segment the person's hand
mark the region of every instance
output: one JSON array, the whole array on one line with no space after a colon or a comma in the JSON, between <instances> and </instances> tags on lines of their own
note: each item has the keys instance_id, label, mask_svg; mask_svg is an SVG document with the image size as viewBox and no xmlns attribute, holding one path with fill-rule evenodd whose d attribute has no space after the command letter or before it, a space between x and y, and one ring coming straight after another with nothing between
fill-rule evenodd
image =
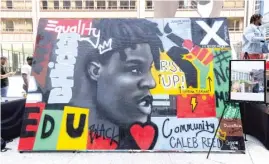
<instances>
[{"instance_id":1,"label":"person's hand","mask_svg":"<svg viewBox=\"0 0 269 164\"><path fill-rule=\"evenodd\" d=\"M9 77L14 75L16 72L9 72L8 75Z\"/></svg>"},{"instance_id":2,"label":"person's hand","mask_svg":"<svg viewBox=\"0 0 269 164\"><path fill-rule=\"evenodd\" d=\"M23 88L27 93L28 89L28 85L24 84L23 83Z\"/></svg>"},{"instance_id":3,"label":"person's hand","mask_svg":"<svg viewBox=\"0 0 269 164\"><path fill-rule=\"evenodd\" d=\"M268 41L269 41L269 37L265 37L265 40Z\"/></svg>"}]
</instances>

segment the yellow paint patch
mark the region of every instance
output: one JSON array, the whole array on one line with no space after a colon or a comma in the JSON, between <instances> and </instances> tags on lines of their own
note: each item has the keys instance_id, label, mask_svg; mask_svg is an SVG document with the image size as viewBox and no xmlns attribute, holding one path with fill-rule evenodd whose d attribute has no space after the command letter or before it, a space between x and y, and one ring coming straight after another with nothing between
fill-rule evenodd
<instances>
[{"instance_id":1,"label":"yellow paint patch","mask_svg":"<svg viewBox=\"0 0 269 164\"><path fill-rule=\"evenodd\" d=\"M58 140L57 149L58 150L86 150L88 135L88 123L89 113L89 109L84 108L80 108L76 107L65 106L61 124L60 132ZM82 117L82 115L86 116L85 123L83 127L83 131L81 135L76 137L72 137L68 134L67 129L67 122L72 125L74 129L77 129L82 122L80 122L80 117ZM74 115L74 120L75 121L71 122L67 120L68 115Z\"/></svg>"},{"instance_id":2,"label":"yellow paint patch","mask_svg":"<svg viewBox=\"0 0 269 164\"><path fill-rule=\"evenodd\" d=\"M204 89L200 89L200 76L201 72L199 69L197 72L197 78L198 88L195 88L191 87L187 88L187 86L185 78L185 74L173 61L167 54L166 52L160 54L160 69L161 70L157 71L153 64L151 71L153 77L156 83L156 87L155 88L151 90L151 94L167 94L171 95L194 94L214 94L214 84L213 80L214 78L213 67L213 63L212 61L209 65L209 70L207 78L210 77L212 80L210 84L209 85L209 80L206 81L206 88ZM186 61L193 62L194 56L192 53L190 53L183 56ZM188 58L185 56L190 56L191 54L192 58ZM198 69L195 65L193 66L197 69ZM210 90L211 87L211 92Z\"/></svg>"}]
</instances>

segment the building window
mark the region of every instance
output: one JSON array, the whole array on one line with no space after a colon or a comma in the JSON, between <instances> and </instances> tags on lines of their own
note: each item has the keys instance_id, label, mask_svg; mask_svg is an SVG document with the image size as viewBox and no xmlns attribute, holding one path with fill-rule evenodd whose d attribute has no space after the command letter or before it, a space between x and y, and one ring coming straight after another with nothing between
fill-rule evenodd
<instances>
[{"instance_id":1,"label":"building window","mask_svg":"<svg viewBox=\"0 0 269 164\"><path fill-rule=\"evenodd\" d=\"M54 9L59 9L59 1L57 0L58 1L54 1Z\"/></svg>"},{"instance_id":2,"label":"building window","mask_svg":"<svg viewBox=\"0 0 269 164\"><path fill-rule=\"evenodd\" d=\"M25 6L24 4L25 9L31 9L32 7L32 0L25 0Z\"/></svg>"},{"instance_id":3,"label":"building window","mask_svg":"<svg viewBox=\"0 0 269 164\"><path fill-rule=\"evenodd\" d=\"M29 32L33 32L33 26L32 19L26 19L24 23L25 25L25 31Z\"/></svg>"},{"instance_id":4,"label":"building window","mask_svg":"<svg viewBox=\"0 0 269 164\"><path fill-rule=\"evenodd\" d=\"M193 9L197 9L197 1L193 1L193 0L191 2L190 8Z\"/></svg>"},{"instance_id":5,"label":"building window","mask_svg":"<svg viewBox=\"0 0 269 164\"><path fill-rule=\"evenodd\" d=\"M236 72L236 80L239 80L239 72Z\"/></svg>"},{"instance_id":6,"label":"building window","mask_svg":"<svg viewBox=\"0 0 269 164\"><path fill-rule=\"evenodd\" d=\"M147 0L146 3L146 9L153 9L153 5L152 0Z\"/></svg>"},{"instance_id":7,"label":"building window","mask_svg":"<svg viewBox=\"0 0 269 164\"><path fill-rule=\"evenodd\" d=\"M236 72L232 71L232 81L236 80L235 79L235 73Z\"/></svg>"},{"instance_id":8,"label":"building window","mask_svg":"<svg viewBox=\"0 0 269 164\"><path fill-rule=\"evenodd\" d=\"M136 9L136 1L135 0L131 0L130 3L130 9Z\"/></svg>"},{"instance_id":9,"label":"building window","mask_svg":"<svg viewBox=\"0 0 269 164\"><path fill-rule=\"evenodd\" d=\"M244 80L247 81L248 79L248 74L246 72L244 75Z\"/></svg>"},{"instance_id":10,"label":"building window","mask_svg":"<svg viewBox=\"0 0 269 164\"><path fill-rule=\"evenodd\" d=\"M243 30L242 27L243 29L242 25L243 19L237 18L228 18L228 27L230 31L242 31Z\"/></svg>"},{"instance_id":11,"label":"building window","mask_svg":"<svg viewBox=\"0 0 269 164\"><path fill-rule=\"evenodd\" d=\"M70 9L71 3L69 0L64 0L63 3L63 8L66 9Z\"/></svg>"},{"instance_id":12,"label":"building window","mask_svg":"<svg viewBox=\"0 0 269 164\"><path fill-rule=\"evenodd\" d=\"M112 0L108 1L108 9L117 9L117 1L115 0Z\"/></svg>"},{"instance_id":13,"label":"building window","mask_svg":"<svg viewBox=\"0 0 269 164\"><path fill-rule=\"evenodd\" d=\"M47 10L48 8L48 2L46 1L42 1L42 9Z\"/></svg>"},{"instance_id":14,"label":"building window","mask_svg":"<svg viewBox=\"0 0 269 164\"><path fill-rule=\"evenodd\" d=\"M91 0L87 0L85 3L85 4L86 7L84 8L89 9L94 9L94 2Z\"/></svg>"},{"instance_id":15,"label":"building window","mask_svg":"<svg viewBox=\"0 0 269 164\"><path fill-rule=\"evenodd\" d=\"M244 4L245 6L244 1L245 0L225 0L223 3L223 8L244 8Z\"/></svg>"},{"instance_id":16,"label":"building window","mask_svg":"<svg viewBox=\"0 0 269 164\"><path fill-rule=\"evenodd\" d=\"M243 74L244 73L240 72L240 80L243 80L244 79Z\"/></svg>"},{"instance_id":17,"label":"building window","mask_svg":"<svg viewBox=\"0 0 269 164\"><path fill-rule=\"evenodd\" d=\"M104 1L97 1L97 9L105 9L106 7L106 2Z\"/></svg>"},{"instance_id":18,"label":"building window","mask_svg":"<svg viewBox=\"0 0 269 164\"><path fill-rule=\"evenodd\" d=\"M82 9L82 1L80 0L81 1L77 1L79 0L75 1L76 9Z\"/></svg>"},{"instance_id":19,"label":"building window","mask_svg":"<svg viewBox=\"0 0 269 164\"><path fill-rule=\"evenodd\" d=\"M14 22L11 20L6 20L6 24L5 22L6 26L6 31L14 31Z\"/></svg>"},{"instance_id":20,"label":"building window","mask_svg":"<svg viewBox=\"0 0 269 164\"><path fill-rule=\"evenodd\" d=\"M13 5L12 0L7 0L6 3L6 5L8 9L12 9L13 7Z\"/></svg>"},{"instance_id":21,"label":"building window","mask_svg":"<svg viewBox=\"0 0 269 164\"><path fill-rule=\"evenodd\" d=\"M129 9L129 1L120 1L120 9Z\"/></svg>"},{"instance_id":22,"label":"building window","mask_svg":"<svg viewBox=\"0 0 269 164\"><path fill-rule=\"evenodd\" d=\"M180 0L178 4L178 8L181 9L185 8L184 0Z\"/></svg>"}]
</instances>

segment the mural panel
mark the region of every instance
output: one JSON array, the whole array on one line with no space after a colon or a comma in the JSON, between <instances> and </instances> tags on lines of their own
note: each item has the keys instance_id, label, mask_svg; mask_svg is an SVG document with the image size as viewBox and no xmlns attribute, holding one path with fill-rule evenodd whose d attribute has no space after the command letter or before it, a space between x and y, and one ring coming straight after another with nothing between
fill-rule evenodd
<instances>
[{"instance_id":1,"label":"mural panel","mask_svg":"<svg viewBox=\"0 0 269 164\"><path fill-rule=\"evenodd\" d=\"M23 151L62 151L127 150L180 151L208 151L211 144L213 142L213 151L245 151L243 139L241 122L238 104L227 104L228 97L229 73L229 61L231 57L231 51L226 18L172 18L170 19L40 19L36 43L32 73L38 86L36 93L43 95L34 103L27 103L25 116L18 150ZM225 119L218 130L217 127L222 111L226 108ZM213 136L217 130L217 139L213 141Z\"/></svg>"}]
</instances>

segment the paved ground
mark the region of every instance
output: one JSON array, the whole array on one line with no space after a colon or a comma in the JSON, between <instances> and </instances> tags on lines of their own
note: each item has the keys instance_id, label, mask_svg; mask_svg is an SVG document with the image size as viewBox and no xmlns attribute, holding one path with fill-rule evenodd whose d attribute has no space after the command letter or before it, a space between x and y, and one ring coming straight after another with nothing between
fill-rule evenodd
<instances>
[{"instance_id":1,"label":"paved ground","mask_svg":"<svg viewBox=\"0 0 269 164\"><path fill-rule=\"evenodd\" d=\"M17 150L18 143L18 139L16 139L12 142L7 144L7 148L11 149L1 153L1 163L6 164L17 164L15 163L26 164L32 163L39 164L60 164L58 163L67 164L87 164L91 163L98 164L264 164L268 163L269 151L264 148L261 143L251 136L247 136L248 141L246 142L246 146L247 150L245 154L212 153L208 159L206 159L207 153L118 153L120 152L112 153L47 153L19 153Z\"/></svg>"},{"instance_id":2,"label":"paved ground","mask_svg":"<svg viewBox=\"0 0 269 164\"><path fill-rule=\"evenodd\" d=\"M25 164L31 163L40 164L60 164L58 163L67 164L87 164L91 163L98 164L264 164L268 163L269 151L265 149L261 143L251 136L247 136L248 141L246 143L246 154L242 154L216 153L212 153L208 159L206 159L207 153L118 153L120 152L112 153L47 153L19 153L17 150L18 143L18 139L16 139L12 142L7 145L8 150L1 153L1 163L6 164L18 164L16 163ZM19 77L11 77L10 80L10 89L7 96L19 97L23 94L21 94L22 79Z\"/></svg>"}]
</instances>

